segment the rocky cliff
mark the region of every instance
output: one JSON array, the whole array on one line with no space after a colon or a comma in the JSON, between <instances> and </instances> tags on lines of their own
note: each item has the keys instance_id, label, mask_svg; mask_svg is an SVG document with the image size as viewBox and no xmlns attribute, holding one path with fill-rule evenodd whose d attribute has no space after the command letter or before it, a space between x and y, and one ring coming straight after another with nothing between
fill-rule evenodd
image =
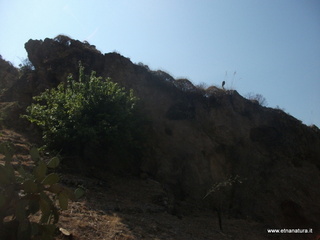
<instances>
[{"instance_id":1,"label":"rocky cliff","mask_svg":"<svg viewBox=\"0 0 320 240\"><path fill-rule=\"evenodd\" d=\"M93 69L99 76L108 77L127 88L132 88L140 99L142 110L151 122L148 132L148 149L143 160L141 171L159 180L173 192L178 200L191 199L200 205L217 207L214 199L217 195L223 203L223 209L231 215L241 218L247 218L260 221L271 227L286 227L313 228L315 232L320 230L320 190L320 130L316 127L308 127L293 117L278 109L267 108L244 98L235 91L225 90L212 87L205 90L196 88L192 83L185 79L176 80L163 71L150 71L146 66L133 64L130 60L116 53L101 54L94 46L60 35L56 39L29 40L25 45L29 58L35 69L23 75L4 91L1 97L2 102L18 102L21 107L31 103L32 97L38 94L45 89L56 86L59 82L65 81L70 73L77 77L79 60L89 73ZM240 181L231 183L227 190L214 191L209 198L203 199L209 189L216 183L226 183L236 175Z\"/></svg>"}]
</instances>

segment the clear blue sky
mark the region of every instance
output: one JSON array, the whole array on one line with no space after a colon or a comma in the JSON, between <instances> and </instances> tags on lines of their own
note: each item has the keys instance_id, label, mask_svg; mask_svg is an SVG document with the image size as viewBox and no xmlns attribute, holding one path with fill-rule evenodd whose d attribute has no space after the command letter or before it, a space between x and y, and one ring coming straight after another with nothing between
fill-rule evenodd
<instances>
[{"instance_id":1,"label":"clear blue sky","mask_svg":"<svg viewBox=\"0 0 320 240\"><path fill-rule=\"evenodd\" d=\"M315 124L320 128L320 0L91 0L0 0L0 22L1 26L0 53L3 57L17 65L27 56L23 44L30 39L52 38L59 34L64 34L81 41L86 40L95 45L103 53L117 51L135 63L142 62L154 70L164 70L176 78L185 77L197 84L204 82L210 85L220 85L225 79L227 88L233 88L243 95L252 92L261 94L266 98L269 107L279 107L308 125Z\"/></svg>"}]
</instances>

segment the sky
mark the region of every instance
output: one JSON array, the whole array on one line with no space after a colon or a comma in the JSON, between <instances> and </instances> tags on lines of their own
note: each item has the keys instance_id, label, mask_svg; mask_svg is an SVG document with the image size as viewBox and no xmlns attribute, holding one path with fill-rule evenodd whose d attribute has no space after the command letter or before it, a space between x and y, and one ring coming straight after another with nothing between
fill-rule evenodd
<instances>
[{"instance_id":1,"label":"sky","mask_svg":"<svg viewBox=\"0 0 320 240\"><path fill-rule=\"evenodd\" d=\"M245 97L248 93L260 94L267 100L268 107L279 108L307 124L320 126L320 0L118 0L0 0L0 22L1 26L0 51L2 57L17 66L27 55L23 44L30 39L38 39L53 38L61 33L79 41L87 40L103 53L115 51L128 58L134 63L142 63L148 65L151 70L162 70L177 78L187 78L196 85L201 84L221 86L221 81L226 81L226 88L236 90Z\"/></svg>"}]
</instances>

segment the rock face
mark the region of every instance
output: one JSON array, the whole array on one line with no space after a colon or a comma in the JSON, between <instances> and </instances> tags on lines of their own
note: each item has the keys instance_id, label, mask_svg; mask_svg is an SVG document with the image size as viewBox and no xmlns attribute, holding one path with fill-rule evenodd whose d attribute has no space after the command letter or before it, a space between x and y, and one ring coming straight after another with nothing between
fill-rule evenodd
<instances>
[{"instance_id":1,"label":"rock face","mask_svg":"<svg viewBox=\"0 0 320 240\"><path fill-rule=\"evenodd\" d=\"M186 79L175 80L169 75L161 71L151 71L145 66L133 64L130 60L116 53L102 54L91 45L59 35L56 39L29 40L25 45L30 60L35 68L32 74L19 79L12 88L12 98L26 104L31 103L31 97L38 94L45 89L55 86L70 74L77 76L79 60L89 73L93 69L99 76L108 77L127 88L132 88L141 101L141 105L144 112L152 122L149 131L148 145L150 150L146 155L141 167L144 172L160 180L172 190L178 199L182 200L191 198L199 204L215 205L213 198L217 196L224 200L224 211L241 218L251 218L262 222L271 227L310 228L319 231L320 207L320 133L319 128L306 126L296 119L280 110L263 107L242 97L235 91L227 91L213 87L206 90L197 89ZM212 198L203 199L208 190L216 183L226 182L229 176L238 176L242 183L233 183L226 191L222 190L211 193Z\"/></svg>"},{"instance_id":2,"label":"rock face","mask_svg":"<svg viewBox=\"0 0 320 240\"><path fill-rule=\"evenodd\" d=\"M0 95L1 95L6 91L12 87L17 80L19 76L18 70L10 63L4 60L0 54Z\"/></svg>"}]
</instances>

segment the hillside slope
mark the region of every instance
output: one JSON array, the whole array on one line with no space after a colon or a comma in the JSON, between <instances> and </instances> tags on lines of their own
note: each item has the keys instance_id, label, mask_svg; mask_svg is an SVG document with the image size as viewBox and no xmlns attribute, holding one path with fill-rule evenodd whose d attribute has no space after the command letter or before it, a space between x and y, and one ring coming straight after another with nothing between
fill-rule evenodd
<instances>
[{"instance_id":1,"label":"hillside slope","mask_svg":"<svg viewBox=\"0 0 320 240\"><path fill-rule=\"evenodd\" d=\"M30 40L25 45L29 58L35 69L23 75L8 89L1 95L1 101L7 103L18 102L21 112L26 105L31 104L31 98L47 88L54 87L60 82L65 81L70 73L77 77L79 60L89 73L92 69L104 77L108 77L127 88L132 88L141 101L141 108L150 121L147 147L141 168L143 173L157 180L174 195L175 202L191 201L200 207L219 208L219 201L224 202L222 208L225 214L242 219L251 219L263 223L266 227L301 228L312 228L316 232L320 232L320 193L318 189L320 182L320 133L318 128L306 126L296 119L280 110L263 107L242 97L235 91L227 91L213 87L204 90L198 89L185 79L176 80L163 71L151 71L144 66L134 64L128 59L116 53L102 54L91 45L59 35L56 39ZM222 183L238 175L241 183L237 182L212 194L208 198L203 199L209 189L216 183ZM26 124L20 121L12 123L11 127Z\"/></svg>"}]
</instances>

